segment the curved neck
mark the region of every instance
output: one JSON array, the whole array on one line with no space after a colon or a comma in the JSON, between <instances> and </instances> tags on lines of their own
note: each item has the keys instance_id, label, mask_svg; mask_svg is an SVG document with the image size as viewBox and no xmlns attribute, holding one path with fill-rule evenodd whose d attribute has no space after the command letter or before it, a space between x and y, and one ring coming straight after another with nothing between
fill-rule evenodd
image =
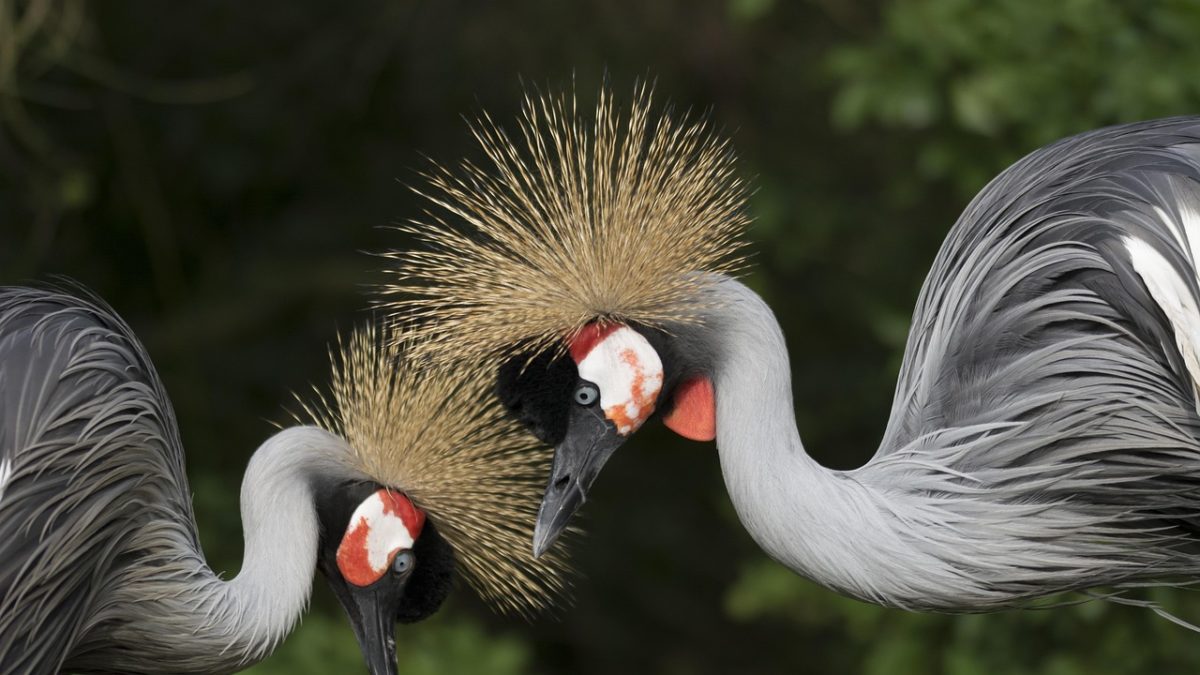
<instances>
[{"instance_id":1,"label":"curved neck","mask_svg":"<svg viewBox=\"0 0 1200 675\"><path fill-rule=\"evenodd\" d=\"M333 469L333 458L350 453L341 439L323 430L312 427L293 427L279 432L263 443L250 459L242 483L240 501L244 541L244 555L241 569L237 576L225 584L225 601L230 609L223 625L215 626L228 634L242 636L241 643L246 652L261 658L270 652L292 629L307 605L316 568L319 541L319 523L312 491L313 478Z\"/></svg>"},{"instance_id":2,"label":"curved neck","mask_svg":"<svg viewBox=\"0 0 1200 675\"><path fill-rule=\"evenodd\" d=\"M754 539L773 559L814 580L848 594L884 604L900 604L904 589L891 587L893 555L913 555L909 545L887 517L889 498L856 480L852 474L827 470L805 453L796 425L792 399L790 368L784 336L770 308L754 292L735 280L720 277L710 291L718 295L716 308L702 329L709 349L716 401L716 438L725 484L741 520Z\"/></svg>"},{"instance_id":3,"label":"curved neck","mask_svg":"<svg viewBox=\"0 0 1200 675\"><path fill-rule=\"evenodd\" d=\"M262 444L250 459L242 483L240 502L244 533L244 556L240 572L230 581L221 580L205 563L202 554L189 546L173 555L176 570L182 566L189 573L176 575L156 574L153 578L141 579L135 594L141 611L138 623L125 627L130 637L167 672L224 672L243 668L266 657L293 628L308 603L316 567L320 532L313 492L314 478L347 472L336 460L351 453L340 438L315 427L293 427L279 432Z\"/></svg>"}]
</instances>

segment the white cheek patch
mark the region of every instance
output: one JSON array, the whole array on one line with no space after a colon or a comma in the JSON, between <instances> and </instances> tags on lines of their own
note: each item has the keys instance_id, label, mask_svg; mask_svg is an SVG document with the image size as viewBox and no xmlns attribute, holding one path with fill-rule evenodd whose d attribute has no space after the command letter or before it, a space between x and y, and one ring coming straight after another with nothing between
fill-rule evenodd
<instances>
[{"instance_id":1,"label":"white cheek patch","mask_svg":"<svg viewBox=\"0 0 1200 675\"><path fill-rule=\"evenodd\" d=\"M577 364L580 377L596 384L600 392L600 404L607 418L613 422L621 435L628 435L641 426L654 410L655 403L663 383L663 367L659 356L644 337L629 327L621 326L601 338Z\"/></svg>"},{"instance_id":2,"label":"white cheek patch","mask_svg":"<svg viewBox=\"0 0 1200 675\"><path fill-rule=\"evenodd\" d=\"M386 572L399 551L411 549L423 523L423 516L403 495L380 489L363 501L355 511L337 552L337 564L344 578L353 585L366 586L375 582Z\"/></svg>"}]
</instances>

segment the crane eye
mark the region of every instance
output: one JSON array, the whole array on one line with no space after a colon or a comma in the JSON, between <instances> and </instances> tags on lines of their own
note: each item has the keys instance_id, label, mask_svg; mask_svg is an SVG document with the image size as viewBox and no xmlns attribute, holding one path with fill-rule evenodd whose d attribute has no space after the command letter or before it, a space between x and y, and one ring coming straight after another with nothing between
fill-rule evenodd
<instances>
[{"instance_id":1,"label":"crane eye","mask_svg":"<svg viewBox=\"0 0 1200 675\"><path fill-rule=\"evenodd\" d=\"M411 550L406 550L397 554L394 559L392 565L392 571L398 575L405 575L411 571L415 564L415 557Z\"/></svg>"},{"instance_id":2,"label":"crane eye","mask_svg":"<svg viewBox=\"0 0 1200 675\"><path fill-rule=\"evenodd\" d=\"M575 390L574 397L576 403L583 406L589 406L596 402L599 398L599 392L595 385L588 383L583 383Z\"/></svg>"}]
</instances>

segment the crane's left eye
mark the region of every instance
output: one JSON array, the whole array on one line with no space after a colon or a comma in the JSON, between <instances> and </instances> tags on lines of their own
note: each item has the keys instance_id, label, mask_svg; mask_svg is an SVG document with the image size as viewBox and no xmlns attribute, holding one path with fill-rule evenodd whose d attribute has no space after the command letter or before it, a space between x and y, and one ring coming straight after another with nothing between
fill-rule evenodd
<instances>
[{"instance_id":1,"label":"crane's left eye","mask_svg":"<svg viewBox=\"0 0 1200 675\"><path fill-rule=\"evenodd\" d=\"M404 575L411 571L415 564L415 557L410 550L399 552L395 557L392 564L392 571L399 575Z\"/></svg>"},{"instance_id":2,"label":"crane's left eye","mask_svg":"<svg viewBox=\"0 0 1200 675\"><path fill-rule=\"evenodd\" d=\"M589 383L582 383L576 390L574 396L575 402L580 405L587 406L595 403L599 396L599 391L595 386Z\"/></svg>"}]
</instances>

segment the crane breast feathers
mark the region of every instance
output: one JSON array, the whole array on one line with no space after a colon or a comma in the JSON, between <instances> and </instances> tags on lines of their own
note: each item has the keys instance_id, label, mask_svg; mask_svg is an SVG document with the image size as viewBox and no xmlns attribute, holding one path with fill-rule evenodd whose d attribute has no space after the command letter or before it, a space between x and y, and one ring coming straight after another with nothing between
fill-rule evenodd
<instances>
[{"instance_id":1,"label":"crane breast feathers","mask_svg":"<svg viewBox=\"0 0 1200 675\"><path fill-rule=\"evenodd\" d=\"M737 174L729 143L711 134L705 122L654 113L650 90L641 87L627 113L618 108L609 92L602 90L593 116L580 114L573 95L527 98L517 134L512 136L485 116L473 129L483 161L464 161L454 170L437 165L423 176L427 185L416 190L431 204L428 215L403 227L425 245L422 250L395 252L395 281L383 289L393 311L417 323L415 330L436 353L459 358L489 357L520 342L532 350L561 341L596 318L660 327L699 321L713 295L698 292L711 272L734 273L741 267L741 237L749 222L745 207L747 188Z\"/></svg>"},{"instance_id":2,"label":"crane breast feathers","mask_svg":"<svg viewBox=\"0 0 1200 675\"><path fill-rule=\"evenodd\" d=\"M921 447L925 454L936 450L919 440L948 429L1021 424L1048 409L1027 403L1057 394L1064 401L1091 394L1099 404L1119 396L1141 396L1157 411L1178 419L1181 405L1194 416L1199 375L1196 340L1200 340L1200 307L1193 242L1200 241L1200 118L1178 118L1103 129L1069 138L1030 154L997 177L969 205L944 241L918 300L888 427L876 458ZM1077 386L1098 377L1108 379L1108 389Z\"/></svg>"}]
</instances>

